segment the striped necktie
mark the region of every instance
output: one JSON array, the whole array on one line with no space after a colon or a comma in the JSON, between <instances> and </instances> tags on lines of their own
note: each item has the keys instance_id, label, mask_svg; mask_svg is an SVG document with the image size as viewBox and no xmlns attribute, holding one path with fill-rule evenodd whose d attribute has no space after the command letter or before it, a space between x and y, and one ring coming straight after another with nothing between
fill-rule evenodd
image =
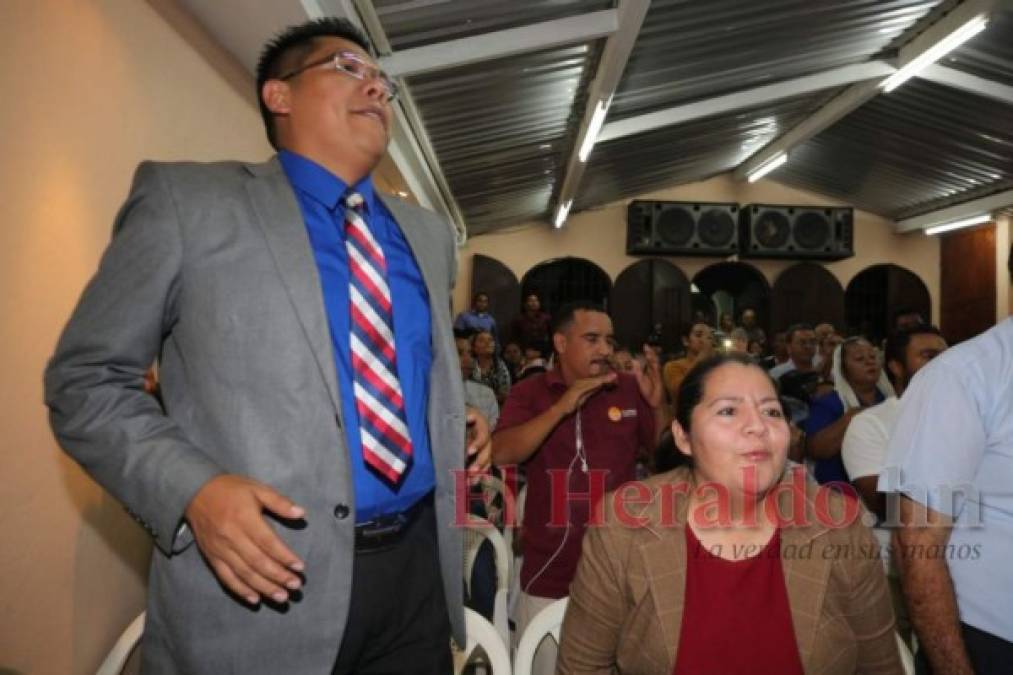
<instances>
[{"instance_id":1,"label":"striped necktie","mask_svg":"<svg viewBox=\"0 0 1013 675\"><path fill-rule=\"evenodd\" d=\"M345 229L349 268L350 298L350 348L352 364L354 396L359 418L361 445L365 464L395 487L411 467L412 443L407 425L402 388L398 377L393 330L391 297L384 253L362 218L363 200L359 194L351 192L345 197Z\"/></svg>"}]
</instances>

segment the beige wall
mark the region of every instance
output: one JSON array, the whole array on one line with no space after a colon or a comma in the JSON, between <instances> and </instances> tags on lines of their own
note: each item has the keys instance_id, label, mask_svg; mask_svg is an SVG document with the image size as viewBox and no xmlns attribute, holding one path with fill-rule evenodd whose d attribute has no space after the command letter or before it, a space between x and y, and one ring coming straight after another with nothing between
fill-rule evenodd
<instances>
[{"instance_id":1,"label":"beige wall","mask_svg":"<svg viewBox=\"0 0 1013 675\"><path fill-rule=\"evenodd\" d=\"M6 45L0 71L5 100L0 109L0 146L5 150L0 172L3 198L0 202L0 322L3 450L0 454L0 671L40 674L94 673L94 668L122 629L142 607L145 569L150 547L146 537L115 503L58 450L48 428L42 400L41 374L58 334L107 241L115 212L126 193L134 166L140 159L263 159L269 152L256 111L240 92L245 82L227 82L225 76L234 70L227 62L213 70L206 59L216 53L194 29L183 38L148 4L135 0L6 0L0 4L0 44Z\"/></svg>"},{"instance_id":2,"label":"beige wall","mask_svg":"<svg viewBox=\"0 0 1013 675\"><path fill-rule=\"evenodd\" d=\"M639 259L625 255L626 219L626 201L590 211L572 214L562 229L554 230L548 223L540 222L514 228L509 233L481 235L472 238L460 252L461 265L458 284L454 296L455 312L465 308L469 302L472 256L477 253L499 259L520 278L537 263L556 257L567 255L586 258L603 268L614 280L621 271ZM880 263L892 263L905 267L920 276L931 294L933 319L939 321L939 240L920 234L894 235L892 221L864 211L855 211L854 245L856 256L825 265L846 286L853 276L869 265ZM816 205L844 205L821 195L790 188L769 180L762 180L753 184L735 181L728 173L703 182L689 184L643 195L638 198L670 200ZM749 260L772 284L781 271L792 265L795 261ZM689 277L720 259L679 257L670 259Z\"/></svg>"}]
</instances>

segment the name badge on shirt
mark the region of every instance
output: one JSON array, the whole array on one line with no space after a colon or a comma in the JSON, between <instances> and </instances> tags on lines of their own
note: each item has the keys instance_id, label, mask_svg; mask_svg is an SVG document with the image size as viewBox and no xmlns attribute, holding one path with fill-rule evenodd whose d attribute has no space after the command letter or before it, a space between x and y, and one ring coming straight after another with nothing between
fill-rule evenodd
<instances>
[{"instance_id":1,"label":"name badge on shirt","mask_svg":"<svg viewBox=\"0 0 1013 675\"><path fill-rule=\"evenodd\" d=\"M619 422L623 419L637 416L637 409L627 409L623 410L616 406L613 406L608 409L608 418L613 422Z\"/></svg>"}]
</instances>

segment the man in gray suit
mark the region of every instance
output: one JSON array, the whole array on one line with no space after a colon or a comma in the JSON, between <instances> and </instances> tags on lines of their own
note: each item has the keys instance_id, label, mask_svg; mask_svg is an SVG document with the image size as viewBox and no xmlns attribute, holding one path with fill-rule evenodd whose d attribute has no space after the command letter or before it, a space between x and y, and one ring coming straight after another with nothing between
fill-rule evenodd
<instances>
[{"instance_id":1,"label":"man in gray suit","mask_svg":"<svg viewBox=\"0 0 1013 675\"><path fill-rule=\"evenodd\" d=\"M46 373L46 399L60 444L152 534L158 549L152 560L143 653L146 673L450 672L450 636L464 645L461 534L454 526L456 473L464 468L466 435L472 473L488 467L490 450L486 422L464 404L447 300L456 272L451 227L435 215L375 193L369 174L386 151L395 87L370 58L365 38L345 21L327 19L288 29L265 47L258 70L258 89L269 140L280 153L266 164L143 163L115 224L113 239L67 326ZM160 363L163 408L143 390L143 375L156 356Z\"/></svg>"}]
</instances>

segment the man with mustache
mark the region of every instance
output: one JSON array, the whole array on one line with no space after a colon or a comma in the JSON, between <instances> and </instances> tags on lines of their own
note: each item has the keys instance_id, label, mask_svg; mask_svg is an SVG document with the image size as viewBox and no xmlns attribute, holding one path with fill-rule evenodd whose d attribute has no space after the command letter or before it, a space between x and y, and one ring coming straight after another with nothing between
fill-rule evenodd
<instances>
[{"instance_id":1,"label":"man with mustache","mask_svg":"<svg viewBox=\"0 0 1013 675\"><path fill-rule=\"evenodd\" d=\"M612 364L615 345L611 318L591 302L565 306L553 319L552 337L556 358L553 370L520 381L511 391L505 403L494 436L494 460L497 465L525 464L527 483L522 542L521 595L517 609L518 636L539 610L567 594L581 551L581 541L591 513L591 502L634 477L638 451L651 454L669 420L656 352L645 348L646 366L635 360L633 374L617 373ZM537 656L534 673L552 673L556 650L543 647Z\"/></svg>"},{"instance_id":2,"label":"man with mustache","mask_svg":"<svg viewBox=\"0 0 1013 675\"><path fill-rule=\"evenodd\" d=\"M467 417L472 417L471 471L488 466L488 432L479 414L466 414L448 304L456 269L451 226L435 215L377 193L370 176L388 146L395 85L376 65L364 37L344 20L324 19L288 29L265 46L257 70L257 89L268 138L279 154L266 163L143 163L99 269L69 322L45 376L53 429L64 448L133 513L155 539L142 653L145 673L451 673L450 635L464 645L461 532L453 527L455 472L464 468ZM144 372L157 356L165 411L141 387Z\"/></svg>"}]
</instances>

